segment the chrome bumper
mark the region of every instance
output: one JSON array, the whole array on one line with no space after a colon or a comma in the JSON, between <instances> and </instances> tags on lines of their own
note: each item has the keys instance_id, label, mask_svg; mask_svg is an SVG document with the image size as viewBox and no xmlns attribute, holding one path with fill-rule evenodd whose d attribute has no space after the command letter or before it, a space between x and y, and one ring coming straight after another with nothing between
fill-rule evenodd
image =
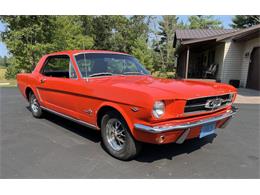
<instances>
[{"instance_id":1,"label":"chrome bumper","mask_svg":"<svg viewBox=\"0 0 260 195\"><path fill-rule=\"evenodd\" d=\"M222 126L222 128L224 128L233 115L237 112L238 109L235 107L231 107L233 108L229 110L225 113L221 115L214 117L197 121L193 122L186 123L178 125L171 125L155 126L153 127L140 124L134 124L135 129L136 129L151 133L162 133L164 132L177 130L184 129L189 129L198 126L210 123L219 121L223 119L229 118L228 122L227 120Z\"/></svg>"}]
</instances>

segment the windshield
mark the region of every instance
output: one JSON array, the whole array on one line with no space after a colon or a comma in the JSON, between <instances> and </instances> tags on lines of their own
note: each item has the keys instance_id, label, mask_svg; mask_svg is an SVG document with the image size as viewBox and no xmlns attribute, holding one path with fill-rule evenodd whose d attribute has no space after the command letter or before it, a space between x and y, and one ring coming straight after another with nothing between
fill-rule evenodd
<instances>
[{"instance_id":1,"label":"windshield","mask_svg":"<svg viewBox=\"0 0 260 195\"><path fill-rule=\"evenodd\" d=\"M92 77L103 76L124 75L148 75L149 73L138 61L137 59L131 56L122 54L114 54L94 53L83 53L75 55L75 59L79 68L79 69L83 78Z\"/></svg>"}]
</instances>

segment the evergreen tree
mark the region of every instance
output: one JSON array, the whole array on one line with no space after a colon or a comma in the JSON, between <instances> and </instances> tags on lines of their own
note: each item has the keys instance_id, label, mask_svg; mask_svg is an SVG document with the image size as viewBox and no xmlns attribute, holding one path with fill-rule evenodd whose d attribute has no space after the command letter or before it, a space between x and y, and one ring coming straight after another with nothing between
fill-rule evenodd
<instances>
[{"instance_id":1,"label":"evergreen tree","mask_svg":"<svg viewBox=\"0 0 260 195\"><path fill-rule=\"evenodd\" d=\"M163 16L163 20L159 22L159 30L160 30L158 34L160 37L159 41L155 43L156 48L155 49L158 53L160 55L156 55L159 57L160 66L161 71L165 72L168 71L173 71L174 59L174 53L173 42L175 30L176 30L178 26L177 22L178 18L176 16L172 15L170 16Z\"/></svg>"},{"instance_id":2,"label":"evergreen tree","mask_svg":"<svg viewBox=\"0 0 260 195\"><path fill-rule=\"evenodd\" d=\"M232 20L233 23L231 25L232 28L245 28L250 27L255 25L260 24L260 16L258 15L237 15L233 17Z\"/></svg>"},{"instance_id":3,"label":"evergreen tree","mask_svg":"<svg viewBox=\"0 0 260 195\"><path fill-rule=\"evenodd\" d=\"M139 58L140 63L144 65L146 68L152 72L154 71L153 62L152 49L148 48L146 40L146 38L142 36L138 38L134 41L134 43L132 49L132 55L134 55L138 60Z\"/></svg>"},{"instance_id":4,"label":"evergreen tree","mask_svg":"<svg viewBox=\"0 0 260 195\"><path fill-rule=\"evenodd\" d=\"M212 16L198 15L196 16L191 16L188 18L189 22L189 24L188 24L190 29L218 29L223 28L221 21L220 21L216 19Z\"/></svg>"}]
</instances>

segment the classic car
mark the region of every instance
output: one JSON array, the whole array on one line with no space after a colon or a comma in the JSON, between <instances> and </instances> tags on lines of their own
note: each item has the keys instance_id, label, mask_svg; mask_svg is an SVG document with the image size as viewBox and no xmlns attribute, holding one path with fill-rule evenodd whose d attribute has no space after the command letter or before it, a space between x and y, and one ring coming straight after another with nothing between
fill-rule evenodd
<instances>
[{"instance_id":1,"label":"classic car","mask_svg":"<svg viewBox=\"0 0 260 195\"><path fill-rule=\"evenodd\" d=\"M189 139L200 138L216 133L216 129L225 127L237 110L232 105L236 97L236 89L230 85L221 83L180 79L165 79L153 77L136 58L125 53L95 50L73 50L49 54L42 57L32 73L21 73L17 75L18 86L22 94L29 102L29 106L33 116L39 118L43 116L44 112L51 112L60 116L101 132L102 141L107 152L116 158L123 160L133 159L139 152L143 143L161 144L174 143L180 144Z\"/></svg>"}]
</instances>

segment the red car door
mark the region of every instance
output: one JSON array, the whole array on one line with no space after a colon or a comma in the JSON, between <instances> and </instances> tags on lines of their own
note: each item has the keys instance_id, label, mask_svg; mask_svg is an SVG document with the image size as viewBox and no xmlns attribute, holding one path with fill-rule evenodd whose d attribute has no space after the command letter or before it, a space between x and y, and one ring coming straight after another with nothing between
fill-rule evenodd
<instances>
[{"instance_id":1,"label":"red car door","mask_svg":"<svg viewBox=\"0 0 260 195\"><path fill-rule=\"evenodd\" d=\"M70 116L74 118L79 118L77 110L76 97L77 99L77 87L80 83L74 67L71 61L69 56L65 55L55 55L47 58L42 69L39 79L39 84L37 88L40 98L40 100L45 108Z\"/></svg>"}]
</instances>

